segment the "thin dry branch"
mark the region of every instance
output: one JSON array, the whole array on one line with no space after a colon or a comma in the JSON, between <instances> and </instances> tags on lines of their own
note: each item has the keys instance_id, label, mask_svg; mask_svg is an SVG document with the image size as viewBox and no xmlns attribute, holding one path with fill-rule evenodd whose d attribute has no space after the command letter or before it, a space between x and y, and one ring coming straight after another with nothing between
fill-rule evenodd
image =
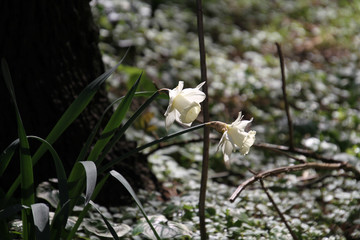
<instances>
[{"instance_id":1,"label":"thin dry branch","mask_svg":"<svg viewBox=\"0 0 360 240\"><path fill-rule=\"evenodd\" d=\"M307 149L299 148L295 148L292 150L287 146L273 144L265 143L255 143L253 146L257 148L266 149L283 155L302 163L305 163L306 161L300 158L290 155L289 153L299 154L304 156L310 158L321 161L325 163L343 163L343 162L330 157L326 157L313 151ZM176 145L184 145L189 143L202 142L204 138L197 138L199 139L195 139L175 142L164 144L160 144L155 148L148 153L147 155L149 155L161 149L170 147ZM218 141L221 139L217 138L210 138L211 141Z\"/></svg>"},{"instance_id":2,"label":"thin dry branch","mask_svg":"<svg viewBox=\"0 0 360 240\"><path fill-rule=\"evenodd\" d=\"M281 145L278 145L266 143L260 143L258 144L254 144L255 147L272 150L276 149L281 151L294 153L299 154L301 154L307 157L322 161L322 162L327 163L342 163L342 161L336 160L330 157L326 157L307 149L299 148L290 149L289 147Z\"/></svg>"},{"instance_id":3,"label":"thin dry branch","mask_svg":"<svg viewBox=\"0 0 360 240\"><path fill-rule=\"evenodd\" d=\"M346 171L350 171L354 173L356 179L360 180L360 173L358 170L347 163L316 163L312 162L310 163L306 163L297 165L282 167L277 168L265 171L257 174L251 178L250 178L238 186L237 188L234 192L229 199L231 203L232 202L236 201L235 200L246 187L259 180L267 178L267 177L277 175L281 173L286 173L305 170L308 169L326 169L331 170L342 169Z\"/></svg>"},{"instance_id":4,"label":"thin dry branch","mask_svg":"<svg viewBox=\"0 0 360 240\"><path fill-rule=\"evenodd\" d=\"M262 188L266 194L268 198L274 207L276 211L279 215L281 219L287 228L291 235L294 240L298 240L298 238L295 233L294 233L289 225L286 220L283 214L278 207L276 203L269 192L268 193L268 189L266 188L262 179L260 179L260 183Z\"/></svg>"},{"instance_id":5,"label":"thin dry branch","mask_svg":"<svg viewBox=\"0 0 360 240\"><path fill-rule=\"evenodd\" d=\"M276 152L280 154L284 155L301 163L306 163L306 160L293 156L292 155L288 153L283 151L276 148L267 148L270 150L274 152Z\"/></svg>"},{"instance_id":6,"label":"thin dry branch","mask_svg":"<svg viewBox=\"0 0 360 240\"><path fill-rule=\"evenodd\" d=\"M302 188L311 188L312 186L313 185L324 181L325 179L330 178L337 178L341 177L346 178L354 178L354 176L348 174L343 173L339 174L328 174L318 177L311 179L305 181L307 181L306 183L297 185L297 187ZM303 178L302 181L304 181Z\"/></svg>"},{"instance_id":7,"label":"thin dry branch","mask_svg":"<svg viewBox=\"0 0 360 240\"><path fill-rule=\"evenodd\" d=\"M293 127L292 120L289 109L289 104L287 100L286 85L285 68L284 63L284 59L280 44L278 43L276 43L276 45L280 61L281 72L282 80L282 86L283 98L285 106L285 109L287 117L289 132L289 147L290 149L294 149L293 136Z\"/></svg>"}]
</instances>

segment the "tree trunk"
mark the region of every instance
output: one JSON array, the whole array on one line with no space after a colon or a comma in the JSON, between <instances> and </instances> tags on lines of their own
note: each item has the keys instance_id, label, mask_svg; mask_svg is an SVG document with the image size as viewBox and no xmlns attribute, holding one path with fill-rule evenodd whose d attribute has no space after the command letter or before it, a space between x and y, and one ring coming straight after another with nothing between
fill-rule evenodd
<instances>
[{"instance_id":1,"label":"tree trunk","mask_svg":"<svg viewBox=\"0 0 360 240\"><path fill-rule=\"evenodd\" d=\"M98 45L98 30L93 20L88 0L68 1L63 0L57 1L41 0L37 1L3 0L0 4L0 27L1 31L0 44L0 57L7 60L12 77L18 104L26 131L28 135L35 135L45 138L63 113L85 86L105 71ZM106 91L103 87L95 96L93 100L86 109L54 145L64 164L68 174L84 143L103 111L109 104ZM0 121L0 150L5 149L17 136L17 130L14 109L1 75L0 88L0 110L2 114ZM121 171L136 188L150 186L138 181L140 174L142 178L155 184L156 180L147 167L147 161L141 154L123 163L126 172ZM34 176L36 183L55 176L55 171L48 171L54 168L53 162L47 154L36 164ZM5 191L18 174L18 159L14 158L1 181L1 188ZM135 147L135 143L129 143L124 138L115 148L112 154L120 154ZM33 154L36 149L33 142L29 142Z\"/></svg>"}]
</instances>

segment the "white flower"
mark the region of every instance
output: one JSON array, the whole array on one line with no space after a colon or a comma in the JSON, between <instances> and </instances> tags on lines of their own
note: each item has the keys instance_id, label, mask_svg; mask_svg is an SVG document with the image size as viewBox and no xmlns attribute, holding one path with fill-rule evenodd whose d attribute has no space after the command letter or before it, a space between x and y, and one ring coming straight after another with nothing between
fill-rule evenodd
<instances>
[{"instance_id":1,"label":"white flower","mask_svg":"<svg viewBox=\"0 0 360 240\"><path fill-rule=\"evenodd\" d=\"M187 126L191 126L192 122L196 119L201 110L200 103L204 100L206 96L200 89L205 83L205 82L200 83L196 88L191 88L183 89L184 83L183 81L180 81L177 87L172 90L168 89L169 93L169 97L170 99L168 108L164 115L166 119L165 123L167 131L170 126L175 120L178 122Z\"/></svg>"},{"instance_id":2,"label":"white flower","mask_svg":"<svg viewBox=\"0 0 360 240\"><path fill-rule=\"evenodd\" d=\"M244 132L246 127L252 120L242 120L242 116L240 111L237 119L231 124L226 124L226 127L218 146L218 149L221 148L224 155L224 160L226 165L229 166L230 155L235 148L240 148L240 153L244 155L248 154L250 147L254 144L255 140L256 131L252 130L248 132Z\"/></svg>"}]
</instances>

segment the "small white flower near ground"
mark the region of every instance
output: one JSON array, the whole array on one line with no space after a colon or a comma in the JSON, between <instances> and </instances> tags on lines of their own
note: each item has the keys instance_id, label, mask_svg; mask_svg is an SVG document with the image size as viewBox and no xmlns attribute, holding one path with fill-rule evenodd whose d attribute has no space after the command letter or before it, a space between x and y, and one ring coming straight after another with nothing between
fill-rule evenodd
<instances>
[{"instance_id":1,"label":"small white flower near ground","mask_svg":"<svg viewBox=\"0 0 360 240\"><path fill-rule=\"evenodd\" d=\"M255 140L256 131L250 130L252 131L246 132L245 129L252 120L242 120L243 117L240 112L237 119L231 124L224 124L224 128L222 128L223 134L219 143L218 150L220 147L224 155L224 162L228 168L230 164L230 156L233 151L237 148L239 149L240 153L244 155L248 154L250 147L254 144Z\"/></svg>"}]
</instances>

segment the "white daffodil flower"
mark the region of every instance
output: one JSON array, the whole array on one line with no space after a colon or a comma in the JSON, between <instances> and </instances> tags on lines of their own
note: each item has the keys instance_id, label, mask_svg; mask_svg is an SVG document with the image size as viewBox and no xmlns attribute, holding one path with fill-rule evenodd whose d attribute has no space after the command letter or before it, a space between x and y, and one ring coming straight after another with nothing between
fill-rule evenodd
<instances>
[{"instance_id":1,"label":"white daffodil flower","mask_svg":"<svg viewBox=\"0 0 360 240\"><path fill-rule=\"evenodd\" d=\"M237 119L231 124L225 124L224 131L218 146L218 149L221 148L224 155L224 160L227 167L231 164L229 163L231 154L234 149L239 148L241 154L246 155L249 151L251 146L254 144L255 140L256 131L252 130L248 132L245 132L245 129L252 120L242 120L243 117L240 112Z\"/></svg>"},{"instance_id":2,"label":"white daffodil flower","mask_svg":"<svg viewBox=\"0 0 360 240\"><path fill-rule=\"evenodd\" d=\"M206 96L200 89L205 83L205 82L200 83L196 88L191 88L183 89L184 83L183 81L180 81L177 87L173 89L168 89L169 93L169 99L170 97L169 105L164 115L166 119L165 123L167 131L170 126L175 120L180 123L187 126L191 126L192 122L196 119L201 110L200 103L204 100Z\"/></svg>"}]
</instances>

